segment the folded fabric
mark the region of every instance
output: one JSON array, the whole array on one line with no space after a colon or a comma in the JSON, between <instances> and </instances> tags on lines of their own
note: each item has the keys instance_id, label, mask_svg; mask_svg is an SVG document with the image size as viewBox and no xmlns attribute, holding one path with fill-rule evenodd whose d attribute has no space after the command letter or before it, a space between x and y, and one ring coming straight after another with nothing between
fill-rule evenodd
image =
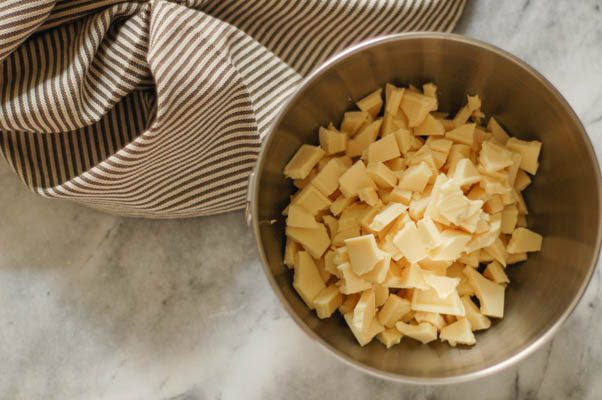
<instances>
[{"instance_id":1,"label":"folded fabric","mask_svg":"<svg viewBox=\"0 0 602 400\"><path fill-rule=\"evenodd\" d=\"M244 205L248 174L252 171L262 139L279 107L292 93L304 75L332 55L361 40L388 33L419 30L450 31L464 8L464 0L275 0L101 1L5 0L0 3L0 150L27 187L43 196L70 200L114 214L159 218L192 217L239 209Z\"/></svg>"}]
</instances>

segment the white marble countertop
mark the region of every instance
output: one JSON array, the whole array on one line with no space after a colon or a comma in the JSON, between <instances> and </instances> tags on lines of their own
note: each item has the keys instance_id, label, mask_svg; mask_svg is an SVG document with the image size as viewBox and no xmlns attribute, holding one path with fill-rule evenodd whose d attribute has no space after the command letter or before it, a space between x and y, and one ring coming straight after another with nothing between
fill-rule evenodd
<instances>
[{"instance_id":1,"label":"white marble countertop","mask_svg":"<svg viewBox=\"0 0 602 400\"><path fill-rule=\"evenodd\" d=\"M602 392L602 368L601 269L597 270L585 297L555 339L526 361L495 376L470 383L439 387L404 386L370 377L338 361L310 341L289 318L272 293L258 263L251 234L244 224L242 212L194 220L158 221L127 219L106 215L65 202L45 200L27 191L4 163L0 162L0 393L1 399L249 399L312 399L316 398L373 399L403 398L422 399L599 399ZM602 160L602 16L600 0L471 1L456 31L491 42L525 59L558 87L581 117Z\"/></svg>"}]
</instances>

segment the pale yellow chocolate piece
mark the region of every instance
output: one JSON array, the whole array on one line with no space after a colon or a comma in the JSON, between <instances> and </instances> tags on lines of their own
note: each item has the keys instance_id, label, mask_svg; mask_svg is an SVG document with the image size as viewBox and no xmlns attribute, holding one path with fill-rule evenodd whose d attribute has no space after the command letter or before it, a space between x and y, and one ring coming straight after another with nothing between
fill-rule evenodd
<instances>
[{"instance_id":1,"label":"pale yellow chocolate piece","mask_svg":"<svg viewBox=\"0 0 602 400\"><path fill-rule=\"evenodd\" d=\"M373 288L375 295L375 305L378 309L379 308L384 305L389 295L389 289L386 287L379 284L374 284Z\"/></svg>"},{"instance_id":2,"label":"pale yellow chocolate piece","mask_svg":"<svg viewBox=\"0 0 602 400\"><path fill-rule=\"evenodd\" d=\"M359 300L360 296L360 293L355 293L347 295L343 295L343 302L338 308L339 312L344 315L348 313L352 313L355 306Z\"/></svg>"},{"instance_id":3,"label":"pale yellow chocolate piece","mask_svg":"<svg viewBox=\"0 0 602 400\"><path fill-rule=\"evenodd\" d=\"M511 138L507 140L506 146L508 149L520 154L522 156L520 168L533 175L536 175L539 165L538 160L541 149L542 143L538 141L525 141L515 138Z\"/></svg>"},{"instance_id":4,"label":"pale yellow chocolate piece","mask_svg":"<svg viewBox=\"0 0 602 400\"><path fill-rule=\"evenodd\" d=\"M292 203L289 207L288 215L286 220L287 226L293 227L306 228L317 228L317 222L314 216L309 212L302 207Z\"/></svg>"},{"instance_id":5,"label":"pale yellow chocolate piece","mask_svg":"<svg viewBox=\"0 0 602 400\"><path fill-rule=\"evenodd\" d=\"M395 345L399 344L403 336L396 328L386 328L376 336L377 340L384 344L386 347L388 349Z\"/></svg>"},{"instance_id":6,"label":"pale yellow chocolate piece","mask_svg":"<svg viewBox=\"0 0 602 400\"><path fill-rule=\"evenodd\" d=\"M376 188L376 186L368 174L364 163L360 159L339 178L340 190L345 197L352 197L357 195L360 189L367 187Z\"/></svg>"},{"instance_id":7,"label":"pale yellow chocolate piece","mask_svg":"<svg viewBox=\"0 0 602 400\"><path fill-rule=\"evenodd\" d=\"M370 342L376 335L384 330L384 327L380 324L376 318L373 319L369 327L367 332L365 334L359 331L354 327L353 322L353 313L344 314L344 318L350 328L356 339L361 346L364 346Z\"/></svg>"},{"instance_id":8,"label":"pale yellow chocolate piece","mask_svg":"<svg viewBox=\"0 0 602 400\"><path fill-rule=\"evenodd\" d=\"M470 284L474 289L475 293L478 298L481 305L480 311L484 315L498 318L502 318L504 314L504 287L483 277L480 273L471 267L466 267L464 272L467 277Z\"/></svg>"},{"instance_id":9,"label":"pale yellow chocolate piece","mask_svg":"<svg viewBox=\"0 0 602 400\"><path fill-rule=\"evenodd\" d=\"M367 125L372 121L372 117L368 112L362 111L351 111L344 114L340 129L341 131L347 133L351 137L355 136L361 129L363 127Z\"/></svg>"},{"instance_id":10,"label":"pale yellow chocolate piece","mask_svg":"<svg viewBox=\"0 0 602 400\"><path fill-rule=\"evenodd\" d=\"M361 275L366 273L372 270L378 261L382 259L381 253L377 246L375 238L373 234L371 234L345 240L345 244L349 253L350 262L353 270L356 274Z\"/></svg>"},{"instance_id":11,"label":"pale yellow chocolate piece","mask_svg":"<svg viewBox=\"0 0 602 400\"><path fill-rule=\"evenodd\" d=\"M363 335L367 334L372 321L376 314L375 295L373 289L368 289L362 293L359 300L354 309L352 323L355 329Z\"/></svg>"},{"instance_id":12,"label":"pale yellow chocolate piece","mask_svg":"<svg viewBox=\"0 0 602 400\"><path fill-rule=\"evenodd\" d=\"M457 292L455 291L445 298L441 298L435 289L430 288L427 290L414 289L412 296L411 309L414 311L421 311L460 316L464 316L465 312Z\"/></svg>"},{"instance_id":13,"label":"pale yellow chocolate piece","mask_svg":"<svg viewBox=\"0 0 602 400\"><path fill-rule=\"evenodd\" d=\"M321 319L329 318L337 309L342 303L342 295L337 287L333 283L320 292L313 302L316 310L317 316Z\"/></svg>"},{"instance_id":14,"label":"pale yellow chocolate piece","mask_svg":"<svg viewBox=\"0 0 602 400\"><path fill-rule=\"evenodd\" d=\"M394 135L387 135L381 139L376 141L372 143L368 146L368 159L369 163L378 162L382 162L390 160L397 158L401 156L398 146L397 142Z\"/></svg>"},{"instance_id":15,"label":"pale yellow chocolate piece","mask_svg":"<svg viewBox=\"0 0 602 400\"><path fill-rule=\"evenodd\" d=\"M299 251L297 255L294 272L293 286L297 292L310 309L314 309L314 300L325 287L324 283L321 277L317 267L313 259L310 254L304 251Z\"/></svg>"},{"instance_id":16,"label":"pale yellow chocolate piece","mask_svg":"<svg viewBox=\"0 0 602 400\"><path fill-rule=\"evenodd\" d=\"M487 265L483 273L484 276L496 283L503 284L511 282L505 272L504 268L498 261L494 261Z\"/></svg>"},{"instance_id":17,"label":"pale yellow chocolate piece","mask_svg":"<svg viewBox=\"0 0 602 400\"><path fill-rule=\"evenodd\" d=\"M445 137L451 140L456 143L471 146L473 145L474 137L474 132L477 125L473 123L465 124L445 133Z\"/></svg>"},{"instance_id":18,"label":"pale yellow chocolate piece","mask_svg":"<svg viewBox=\"0 0 602 400\"><path fill-rule=\"evenodd\" d=\"M308 211L311 215L315 215L331 206L332 202L313 185L311 183L295 195L291 203L292 204L297 205L303 208Z\"/></svg>"},{"instance_id":19,"label":"pale yellow chocolate piece","mask_svg":"<svg viewBox=\"0 0 602 400\"><path fill-rule=\"evenodd\" d=\"M379 188L386 189L393 188L397 183L397 178L393 173L384 163L380 162L370 162L367 167L366 171L369 176L372 180Z\"/></svg>"},{"instance_id":20,"label":"pale yellow chocolate piece","mask_svg":"<svg viewBox=\"0 0 602 400\"><path fill-rule=\"evenodd\" d=\"M390 328L394 327L396 322L400 320L404 315L410 312L410 301L406 299L400 297L394 294L389 294L389 295L384 304L381 308L378 313L378 318L380 323L385 326Z\"/></svg>"},{"instance_id":21,"label":"pale yellow chocolate piece","mask_svg":"<svg viewBox=\"0 0 602 400\"><path fill-rule=\"evenodd\" d=\"M377 90L368 95L360 100L356 102L356 104L360 110L367 112L374 118L378 115L380 111L383 104L382 95L382 89L377 89Z\"/></svg>"},{"instance_id":22,"label":"pale yellow chocolate piece","mask_svg":"<svg viewBox=\"0 0 602 400\"><path fill-rule=\"evenodd\" d=\"M347 144L346 155L350 157L356 157L361 156L364 151L367 150L369 145L375 141L378 135L382 122L381 118L370 123L361 129L359 133L353 138L349 140Z\"/></svg>"},{"instance_id":23,"label":"pale yellow chocolate piece","mask_svg":"<svg viewBox=\"0 0 602 400\"><path fill-rule=\"evenodd\" d=\"M379 213L374 216L372 222L369 226L370 229L377 232L382 230L386 227L407 210L407 206L400 203L395 203L393 202L384 207Z\"/></svg>"},{"instance_id":24,"label":"pale yellow chocolate piece","mask_svg":"<svg viewBox=\"0 0 602 400\"><path fill-rule=\"evenodd\" d=\"M398 115L399 110L401 102L405 89L396 87L393 85L388 83L385 90L386 94L386 102L385 111L395 117Z\"/></svg>"},{"instance_id":25,"label":"pale yellow chocolate piece","mask_svg":"<svg viewBox=\"0 0 602 400\"><path fill-rule=\"evenodd\" d=\"M303 179L307 177L313 168L326 153L320 147L304 144L299 149L292 158L286 165L284 169L284 175L293 179Z\"/></svg>"},{"instance_id":26,"label":"pale yellow chocolate piece","mask_svg":"<svg viewBox=\"0 0 602 400\"><path fill-rule=\"evenodd\" d=\"M443 136L445 133L445 129L442 123L431 115L427 114L424 119L422 123L414 128L414 134L421 136Z\"/></svg>"},{"instance_id":27,"label":"pale yellow chocolate piece","mask_svg":"<svg viewBox=\"0 0 602 400\"><path fill-rule=\"evenodd\" d=\"M286 266L290 269L294 268L295 263L295 259L298 251L303 250L299 243L292 239L288 237L286 239L285 249L284 262Z\"/></svg>"},{"instance_id":28,"label":"pale yellow chocolate piece","mask_svg":"<svg viewBox=\"0 0 602 400\"><path fill-rule=\"evenodd\" d=\"M477 307L467 294L461 297L461 299L466 313L465 318L469 321L471 325L471 329L474 331L488 329L491 325L490 319L483 315L481 313Z\"/></svg>"},{"instance_id":29,"label":"pale yellow chocolate piece","mask_svg":"<svg viewBox=\"0 0 602 400\"><path fill-rule=\"evenodd\" d=\"M487 126L487 130L490 131L493 136L498 143L505 145L510 137L504 129L499 124L495 118L491 117L488 122Z\"/></svg>"},{"instance_id":30,"label":"pale yellow chocolate piece","mask_svg":"<svg viewBox=\"0 0 602 400\"><path fill-rule=\"evenodd\" d=\"M337 267L341 274L341 285L339 288L342 294L347 294L358 293L371 288L372 284L360 278L351 268L351 264L347 263L343 263Z\"/></svg>"},{"instance_id":31,"label":"pale yellow chocolate piece","mask_svg":"<svg viewBox=\"0 0 602 400\"><path fill-rule=\"evenodd\" d=\"M419 311L414 313L414 318L416 322L421 323L425 322L430 324L434 326L437 330L441 330L446 324L445 320L440 314L428 312L423 312Z\"/></svg>"},{"instance_id":32,"label":"pale yellow chocolate piece","mask_svg":"<svg viewBox=\"0 0 602 400\"><path fill-rule=\"evenodd\" d=\"M444 276L440 276L435 274L424 274L423 278L425 282L430 288L434 289L438 296L442 299L446 298L455 292L456 288L460 282L460 278L453 278Z\"/></svg>"},{"instance_id":33,"label":"pale yellow chocolate piece","mask_svg":"<svg viewBox=\"0 0 602 400\"><path fill-rule=\"evenodd\" d=\"M409 91L405 91L401 103L401 109L407 117L409 127L417 127L422 123L430 111L432 111L436 106L436 100L430 97Z\"/></svg>"},{"instance_id":34,"label":"pale yellow chocolate piece","mask_svg":"<svg viewBox=\"0 0 602 400\"><path fill-rule=\"evenodd\" d=\"M411 263L415 263L426 257L427 253L415 223L410 221L393 237L393 242L407 260Z\"/></svg>"},{"instance_id":35,"label":"pale yellow chocolate piece","mask_svg":"<svg viewBox=\"0 0 602 400\"><path fill-rule=\"evenodd\" d=\"M541 249L543 237L542 236L530 230L525 228L519 227L512 232L512 236L508 243L507 249L508 253L512 253L514 254L519 253L540 251Z\"/></svg>"},{"instance_id":36,"label":"pale yellow chocolate piece","mask_svg":"<svg viewBox=\"0 0 602 400\"><path fill-rule=\"evenodd\" d=\"M345 173L346 169L345 166L337 159L335 158L330 160L318 174L314 178L311 182L320 192L326 196L330 195L339 187L339 178Z\"/></svg>"},{"instance_id":37,"label":"pale yellow chocolate piece","mask_svg":"<svg viewBox=\"0 0 602 400\"><path fill-rule=\"evenodd\" d=\"M433 341L437 339L437 329L432 325L430 323L424 322L417 325L411 325L400 321L396 323L395 328L400 332L405 336L406 336L421 342L421 343L426 344Z\"/></svg>"},{"instance_id":38,"label":"pale yellow chocolate piece","mask_svg":"<svg viewBox=\"0 0 602 400\"><path fill-rule=\"evenodd\" d=\"M442 341L447 341L451 346L455 346L456 344L473 345L476 343L476 339L472 331L470 322L466 318L461 317L455 322L451 324L444 327L441 331L439 336Z\"/></svg>"},{"instance_id":39,"label":"pale yellow chocolate piece","mask_svg":"<svg viewBox=\"0 0 602 400\"><path fill-rule=\"evenodd\" d=\"M296 241L314 258L320 258L328 248L330 245L330 239L328 235L326 227L322 224L318 223L316 228L306 228L286 227L286 235Z\"/></svg>"},{"instance_id":40,"label":"pale yellow chocolate piece","mask_svg":"<svg viewBox=\"0 0 602 400\"><path fill-rule=\"evenodd\" d=\"M410 166L409 168L405 170L399 182L398 187L403 190L408 190L416 192L422 192L425 188L430 178L433 174L431 170L425 162L421 162L420 164Z\"/></svg>"}]
</instances>

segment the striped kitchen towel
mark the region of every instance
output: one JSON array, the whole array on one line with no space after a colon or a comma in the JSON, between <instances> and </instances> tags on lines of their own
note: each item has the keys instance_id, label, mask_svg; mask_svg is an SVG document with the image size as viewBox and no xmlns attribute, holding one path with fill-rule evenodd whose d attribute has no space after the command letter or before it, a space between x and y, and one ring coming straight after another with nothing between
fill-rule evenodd
<instances>
[{"instance_id":1,"label":"striped kitchen towel","mask_svg":"<svg viewBox=\"0 0 602 400\"><path fill-rule=\"evenodd\" d=\"M248 176L258 155L259 145L279 107L289 97L305 74L334 54L356 42L382 34L416 30L449 31L455 26L466 0L182 0L178 1L88 0L4 0L0 2L0 150L23 182L32 190L43 196L70 200L114 214L159 218L200 216L238 209L244 204Z\"/></svg>"}]
</instances>

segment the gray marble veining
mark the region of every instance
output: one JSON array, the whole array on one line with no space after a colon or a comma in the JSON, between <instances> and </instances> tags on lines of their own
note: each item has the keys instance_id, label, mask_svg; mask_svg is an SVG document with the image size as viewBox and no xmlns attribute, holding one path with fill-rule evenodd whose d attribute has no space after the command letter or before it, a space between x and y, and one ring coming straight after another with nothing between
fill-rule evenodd
<instances>
[{"instance_id":1,"label":"gray marble veining","mask_svg":"<svg viewBox=\"0 0 602 400\"><path fill-rule=\"evenodd\" d=\"M45 200L27 191L2 161L0 172L0 399L276 399L363 398L446 399L598 399L602 390L602 363L601 272L599 268L578 308L553 341L518 366L491 377L465 384L437 387L404 386L367 376L337 361L308 340L285 313L270 290L256 258L252 237L240 213L191 220L157 221L117 218L65 202ZM515 1L472 0L456 31L500 46L529 62L559 88L584 122L600 158L602 154L602 3L598 1L553 1L537 0Z\"/></svg>"}]
</instances>

